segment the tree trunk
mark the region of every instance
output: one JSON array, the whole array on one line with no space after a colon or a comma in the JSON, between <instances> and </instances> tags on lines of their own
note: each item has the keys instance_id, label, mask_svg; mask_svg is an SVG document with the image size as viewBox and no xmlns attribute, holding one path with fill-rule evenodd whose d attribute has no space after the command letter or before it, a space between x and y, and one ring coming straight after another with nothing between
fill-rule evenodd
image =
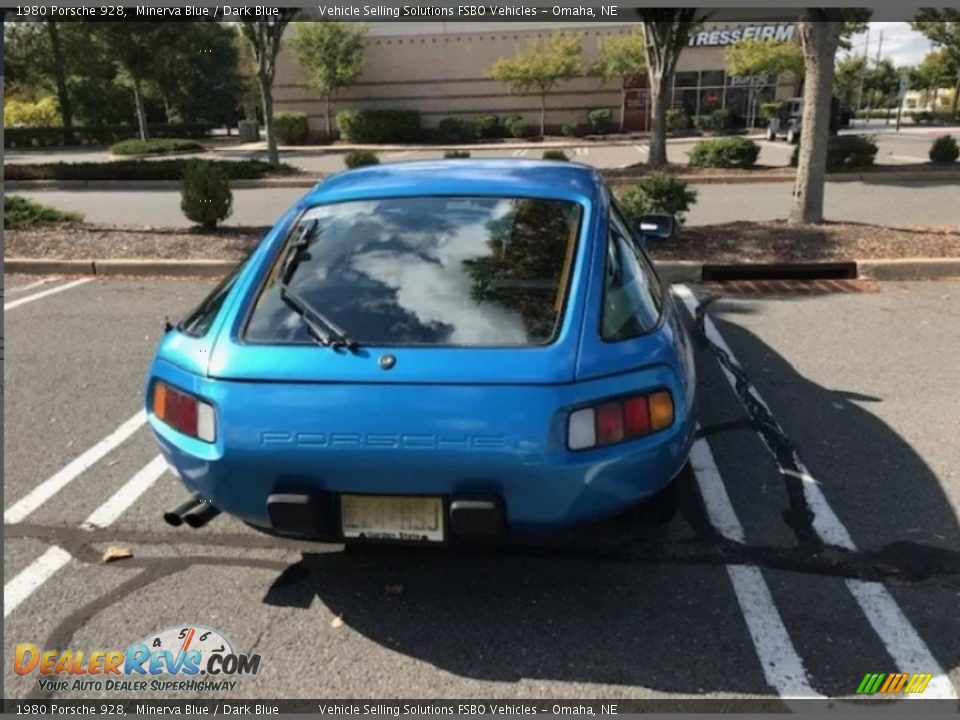
<instances>
[{"instance_id":1,"label":"tree trunk","mask_svg":"<svg viewBox=\"0 0 960 720\"><path fill-rule=\"evenodd\" d=\"M808 9L801 12L802 21L798 25L802 41L805 60L805 82L800 145L798 151L798 165L790 221L796 223L818 223L824 220L824 201L835 54L843 24L839 19L829 22L827 18L840 18L839 10Z\"/></svg>"},{"instance_id":2,"label":"tree trunk","mask_svg":"<svg viewBox=\"0 0 960 720\"><path fill-rule=\"evenodd\" d=\"M546 92L542 92L540 98L541 102L540 105L540 136L545 138L545 124L546 102Z\"/></svg>"},{"instance_id":3,"label":"tree trunk","mask_svg":"<svg viewBox=\"0 0 960 720\"><path fill-rule=\"evenodd\" d=\"M958 113L958 107L960 107L960 73L958 73L957 80L954 88L954 92L952 100L952 108L951 110L953 118L956 118Z\"/></svg>"},{"instance_id":4,"label":"tree trunk","mask_svg":"<svg viewBox=\"0 0 960 720\"><path fill-rule=\"evenodd\" d=\"M133 87L136 113L137 117L140 140L146 140L148 136L147 122L145 113L141 83L140 78L133 78Z\"/></svg>"},{"instance_id":5,"label":"tree trunk","mask_svg":"<svg viewBox=\"0 0 960 720\"><path fill-rule=\"evenodd\" d=\"M272 89L271 84L264 73L258 73L258 80L260 85L261 97L263 106L264 124L267 143L267 157L269 164L276 166L280 164L276 140L274 133L273 118L273 106Z\"/></svg>"},{"instance_id":6,"label":"tree trunk","mask_svg":"<svg viewBox=\"0 0 960 720\"><path fill-rule=\"evenodd\" d=\"M325 113L326 117L326 137L327 141L332 142L333 137L332 132L332 122L331 103L332 105L330 94L325 97L326 103Z\"/></svg>"},{"instance_id":7,"label":"tree trunk","mask_svg":"<svg viewBox=\"0 0 960 720\"><path fill-rule=\"evenodd\" d=\"M649 75L649 85L651 116L650 137L648 159L648 165L653 168L665 166L667 162L666 147L666 108L669 89L669 76L661 70L651 69Z\"/></svg>"},{"instance_id":8,"label":"tree trunk","mask_svg":"<svg viewBox=\"0 0 960 720\"><path fill-rule=\"evenodd\" d=\"M73 139L72 135L72 107L67 87L64 55L58 27L56 22L48 19L46 26L50 38L53 56L53 70L57 89L58 103L63 125L64 144L72 144Z\"/></svg>"},{"instance_id":9,"label":"tree trunk","mask_svg":"<svg viewBox=\"0 0 960 720\"><path fill-rule=\"evenodd\" d=\"M625 125L626 103L627 93L626 84L626 80L625 78L621 80L621 103L620 126L620 133L626 133Z\"/></svg>"}]
</instances>

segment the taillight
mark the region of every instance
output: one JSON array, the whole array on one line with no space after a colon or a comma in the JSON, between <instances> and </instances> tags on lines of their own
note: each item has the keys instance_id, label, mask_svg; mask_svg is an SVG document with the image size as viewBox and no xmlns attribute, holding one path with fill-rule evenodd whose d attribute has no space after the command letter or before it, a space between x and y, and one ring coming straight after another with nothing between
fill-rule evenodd
<instances>
[{"instance_id":1,"label":"taillight","mask_svg":"<svg viewBox=\"0 0 960 720\"><path fill-rule=\"evenodd\" d=\"M215 425L215 415L213 406L160 381L156 381L153 386L152 407L153 414L167 424L183 434L208 442L214 442L216 436Z\"/></svg>"},{"instance_id":2,"label":"taillight","mask_svg":"<svg viewBox=\"0 0 960 720\"><path fill-rule=\"evenodd\" d=\"M637 438L670 427L674 419L674 408L671 394L665 389L648 394L632 396L604 402L597 405L576 410L570 414L568 422L568 447L573 451L609 445Z\"/></svg>"}]
</instances>

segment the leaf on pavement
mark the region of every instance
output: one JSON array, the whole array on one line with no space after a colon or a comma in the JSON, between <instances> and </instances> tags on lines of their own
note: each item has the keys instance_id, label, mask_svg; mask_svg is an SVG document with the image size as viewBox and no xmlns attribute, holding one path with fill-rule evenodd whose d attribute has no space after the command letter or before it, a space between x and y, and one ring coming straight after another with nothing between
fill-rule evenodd
<instances>
[{"instance_id":1,"label":"leaf on pavement","mask_svg":"<svg viewBox=\"0 0 960 720\"><path fill-rule=\"evenodd\" d=\"M331 623L331 627L336 629L342 627L344 624L342 617L342 615L338 615L333 619Z\"/></svg>"},{"instance_id":2,"label":"leaf on pavement","mask_svg":"<svg viewBox=\"0 0 960 720\"><path fill-rule=\"evenodd\" d=\"M109 546L103 554L101 559L101 563L107 563L128 558L133 557L133 553L129 548L121 546Z\"/></svg>"}]
</instances>

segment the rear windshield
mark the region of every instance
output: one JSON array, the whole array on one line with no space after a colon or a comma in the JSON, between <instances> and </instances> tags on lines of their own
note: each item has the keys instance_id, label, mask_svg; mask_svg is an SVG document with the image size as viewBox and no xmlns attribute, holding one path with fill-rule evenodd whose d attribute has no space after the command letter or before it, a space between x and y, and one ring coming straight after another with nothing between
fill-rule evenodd
<instances>
[{"instance_id":1,"label":"rear windshield","mask_svg":"<svg viewBox=\"0 0 960 720\"><path fill-rule=\"evenodd\" d=\"M582 212L578 203L544 199L484 197L412 197L347 202L311 207L299 220L290 237L297 237L299 229L316 219L315 231L289 277L289 288L360 343L372 345L481 346L537 346L553 342L563 318ZM311 341L304 323L284 299L280 284L280 267L288 250L285 246L262 287L247 325L245 340L257 343L305 343Z\"/></svg>"}]
</instances>

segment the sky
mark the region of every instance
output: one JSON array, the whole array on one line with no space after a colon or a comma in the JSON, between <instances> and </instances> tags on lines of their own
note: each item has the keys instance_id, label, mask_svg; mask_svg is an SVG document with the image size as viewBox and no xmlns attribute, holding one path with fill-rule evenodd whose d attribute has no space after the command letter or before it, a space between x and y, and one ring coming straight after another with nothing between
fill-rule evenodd
<instances>
[{"instance_id":1,"label":"sky","mask_svg":"<svg viewBox=\"0 0 960 720\"><path fill-rule=\"evenodd\" d=\"M895 66L914 65L918 64L931 49L931 43L921 34L913 30L907 22L871 22L869 34L869 55L871 60L875 60L881 29L883 33L882 57L889 58ZM853 53L862 54L867 43L867 33L852 37Z\"/></svg>"}]
</instances>

